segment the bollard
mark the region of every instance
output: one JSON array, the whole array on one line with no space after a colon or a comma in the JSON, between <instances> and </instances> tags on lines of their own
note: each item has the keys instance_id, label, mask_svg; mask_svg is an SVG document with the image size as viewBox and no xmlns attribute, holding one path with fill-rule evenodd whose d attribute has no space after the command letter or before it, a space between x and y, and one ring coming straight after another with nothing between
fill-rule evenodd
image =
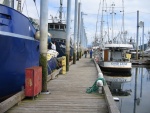
<instances>
[{"instance_id":1,"label":"bollard","mask_svg":"<svg viewBox=\"0 0 150 113\"><path fill-rule=\"evenodd\" d=\"M66 56L62 56L62 62L61 60L62 66L62 72L61 70L62 74L66 74Z\"/></svg>"},{"instance_id":2,"label":"bollard","mask_svg":"<svg viewBox=\"0 0 150 113\"><path fill-rule=\"evenodd\" d=\"M102 72L99 72L98 74L98 78L104 78Z\"/></svg>"},{"instance_id":3,"label":"bollard","mask_svg":"<svg viewBox=\"0 0 150 113\"><path fill-rule=\"evenodd\" d=\"M96 84L99 88L98 90L101 95L103 92L103 81L102 80L98 80Z\"/></svg>"}]
</instances>

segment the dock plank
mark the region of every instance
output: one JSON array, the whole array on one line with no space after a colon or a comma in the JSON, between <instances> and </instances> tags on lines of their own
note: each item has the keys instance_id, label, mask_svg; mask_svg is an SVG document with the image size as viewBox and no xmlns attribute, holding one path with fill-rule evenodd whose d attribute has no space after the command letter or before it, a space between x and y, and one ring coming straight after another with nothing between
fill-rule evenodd
<instances>
[{"instance_id":1,"label":"dock plank","mask_svg":"<svg viewBox=\"0 0 150 113\"><path fill-rule=\"evenodd\" d=\"M42 95L44 94L39 95L37 99L36 97L33 101L32 98L27 98L23 100L20 104L13 107L6 112L7 113L108 113L108 110L104 95L99 94L97 93L87 94L86 92L86 88L87 88L93 85L93 84L97 78L97 71L94 64L92 60L88 58L83 58L79 60L81 61L77 61L75 65L71 65L68 72L64 75L59 75L57 79L52 80L48 82L48 90L52 93L48 95Z\"/></svg>"}]
</instances>

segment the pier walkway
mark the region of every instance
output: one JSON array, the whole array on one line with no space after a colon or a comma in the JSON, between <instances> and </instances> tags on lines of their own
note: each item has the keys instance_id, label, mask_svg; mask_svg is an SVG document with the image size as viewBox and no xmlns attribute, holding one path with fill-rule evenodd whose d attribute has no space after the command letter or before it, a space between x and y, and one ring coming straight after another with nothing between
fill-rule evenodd
<instances>
[{"instance_id":1,"label":"pier walkway","mask_svg":"<svg viewBox=\"0 0 150 113\"><path fill-rule=\"evenodd\" d=\"M108 110L104 95L96 93L88 94L86 92L87 87L91 87L97 78L97 71L94 63L90 58L86 58L82 57L81 59L74 64L71 65L68 72L64 75L58 75L58 78L55 79L48 82L48 89L52 93L47 95L41 94L34 100L31 99L33 98L24 99L24 100L20 102L20 104L13 107L5 113L108 113Z\"/></svg>"}]
</instances>

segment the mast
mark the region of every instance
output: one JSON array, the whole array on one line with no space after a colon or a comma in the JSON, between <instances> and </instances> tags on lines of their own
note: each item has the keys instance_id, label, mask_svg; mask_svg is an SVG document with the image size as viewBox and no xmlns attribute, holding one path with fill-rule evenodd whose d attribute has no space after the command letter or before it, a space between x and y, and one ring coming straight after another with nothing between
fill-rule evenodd
<instances>
[{"instance_id":1,"label":"mast","mask_svg":"<svg viewBox=\"0 0 150 113\"><path fill-rule=\"evenodd\" d=\"M62 23L62 12L63 6L62 8L63 3L62 5L63 1L64 0L60 0L60 4L59 15L60 23Z\"/></svg>"},{"instance_id":2,"label":"mast","mask_svg":"<svg viewBox=\"0 0 150 113\"><path fill-rule=\"evenodd\" d=\"M126 43L125 35L124 24L124 0L122 0L122 10L123 14L122 19L123 31L123 35L124 43Z\"/></svg>"},{"instance_id":3,"label":"mast","mask_svg":"<svg viewBox=\"0 0 150 113\"><path fill-rule=\"evenodd\" d=\"M112 16L112 44L113 42L113 37L114 37L113 33L113 29L114 17L114 8L115 4L113 2L112 7L112 14L111 12Z\"/></svg>"},{"instance_id":4,"label":"mast","mask_svg":"<svg viewBox=\"0 0 150 113\"><path fill-rule=\"evenodd\" d=\"M101 40L100 39L101 43L100 41L101 45L102 47L103 45L103 16L104 4L104 0L103 0L102 11L101 24L101 38L100 36Z\"/></svg>"}]
</instances>

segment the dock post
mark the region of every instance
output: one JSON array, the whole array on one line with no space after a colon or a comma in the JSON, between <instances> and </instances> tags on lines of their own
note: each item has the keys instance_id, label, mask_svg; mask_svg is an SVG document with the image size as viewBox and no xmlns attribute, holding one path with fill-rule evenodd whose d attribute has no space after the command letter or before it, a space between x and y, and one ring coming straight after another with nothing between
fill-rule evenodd
<instances>
[{"instance_id":1,"label":"dock post","mask_svg":"<svg viewBox=\"0 0 150 113\"><path fill-rule=\"evenodd\" d=\"M66 43L66 71L69 71L69 65L70 51L70 24L71 18L70 20L71 12L71 0L67 0L67 25L66 30L67 34Z\"/></svg>"},{"instance_id":2,"label":"dock post","mask_svg":"<svg viewBox=\"0 0 150 113\"><path fill-rule=\"evenodd\" d=\"M42 92L47 92L47 77L48 73L47 66L47 45L48 29L48 0L41 0L40 2L41 6L40 13L40 66L42 66Z\"/></svg>"},{"instance_id":3,"label":"dock post","mask_svg":"<svg viewBox=\"0 0 150 113\"><path fill-rule=\"evenodd\" d=\"M77 35L77 31L78 23L77 25L78 21L78 12L77 14L78 8L78 0L75 0L75 9L74 22L74 49L73 60L73 64L76 64L76 43Z\"/></svg>"},{"instance_id":4,"label":"dock post","mask_svg":"<svg viewBox=\"0 0 150 113\"><path fill-rule=\"evenodd\" d=\"M81 3L78 3L78 32L77 45L77 60L79 60L80 56L80 50L79 46L80 42L80 18L81 12L80 14L81 10L80 11L81 7Z\"/></svg>"},{"instance_id":5,"label":"dock post","mask_svg":"<svg viewBox=\"0 0 150 113\"><path fill-rule=\"evenodd\" d=\"M64 74L66 74L66 56L62 56L62 62L61 60L62 65L62 69L61 73Z\"/></svg>"}]
</instances>

